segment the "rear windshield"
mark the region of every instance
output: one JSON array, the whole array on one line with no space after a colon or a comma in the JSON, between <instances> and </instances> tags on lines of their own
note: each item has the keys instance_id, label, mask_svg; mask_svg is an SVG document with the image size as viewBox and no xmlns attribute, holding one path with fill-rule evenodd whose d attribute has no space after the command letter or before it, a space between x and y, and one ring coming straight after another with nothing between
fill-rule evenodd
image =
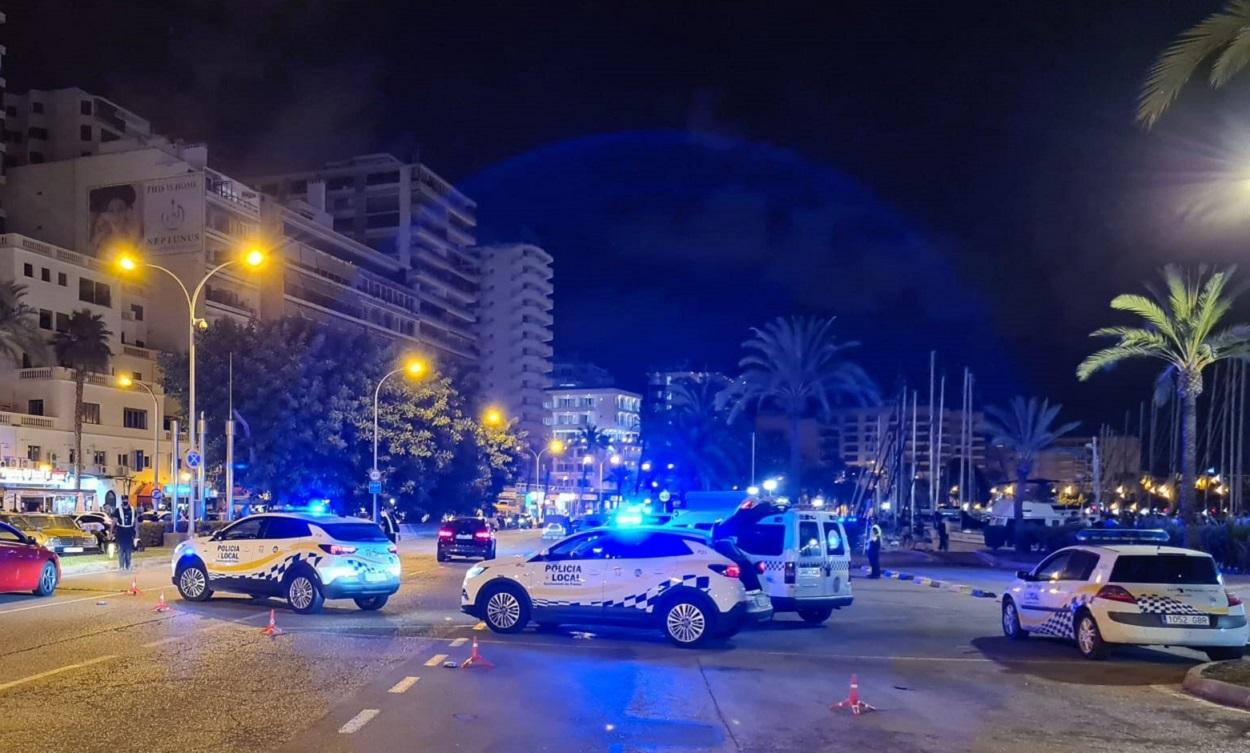
<instances>
[{"instance_id":1,"label":"rear windshield","mask_svg":"<svg viewBox=\"0 0 1250 753\"><path fill-rule=\"evenodd\" d=\"M339 541L364 542L379 542L390 541L378 525L371 523L363 522L361 523L333 523L317 524L333 539Z\"/></svg>"},{"instance_id":2,"label":"rear windshield","mask_svg":"<svg viewBox=\"0 0 1250 753\"><path fill-rule=\"evenodd\" d=\"M785 527L781 525L767 524L742 525L737 532L737 546L746 552L755 555L779 555L783 553Z\"/></svg>"},{"instance_id":3,"label":"rear windshield","mask_svg":"<svg viewBox=\"0 0 1250 753\"><path fill-rule=\"evenodd\" d=\"M1117 558L1110 576L1111 582L1159 584L1215 585L1219 583L1217 572L1213 558L1205 556L1171 555L1121 556Z\"/></svg>"},{"instance_id":4,"label":"rear windshield","mask_svg":"<svg viewBox=\"0 0 1250 753\"><path fill-rule=\"evenodd\" d=\"M453 530L466 531L474 531L486 529L488 526L485 520L469 518L457 519L450 522L445 526Z\"/></svg>"}]
</instances>

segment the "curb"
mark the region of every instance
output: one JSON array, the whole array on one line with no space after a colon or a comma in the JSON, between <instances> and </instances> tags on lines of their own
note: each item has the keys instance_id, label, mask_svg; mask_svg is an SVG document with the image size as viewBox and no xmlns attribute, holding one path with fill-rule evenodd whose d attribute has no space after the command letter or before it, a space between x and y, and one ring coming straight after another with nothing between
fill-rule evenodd
<instances>
[{"instance_id":1,"label":"curb","mask_svg":"<svg viewBox=\"0 0 1250 753\"><path fill-rule=\"evenodd\" d=\"M1202 676L1204 669L1211 666L1230 662L1207 662L1196 666L1190 669L1183 680L1182 687L1191 694L1211 702L1242 709L1250 710L1250 688Z\"/></svg>"},{"instance_id":2,"label":"curb","mask_svg":"<svg viewBox=\"0 0 1250 753\"><path fill-rule=\"evenodd\" d=\"M117 562L113 560L100 563L95 562L82 565L77 567L69 566L62 559L62 577L86 575L113 572L119 572ZM144 559L134 562L133 569L137 571L151 569L158 567L167 567L170 562L169 557L145 557Z\"/></svg>"},{"instance_id":3,"label":"curb","mask_svg":"<svg viewBox=\"0 0 1250 753\"><path fill-rule=\"evenodd\" d=\"M962 584L952 583L923 576L919 576L911 573L882 569L882 577L903 581L911 581L919 585L966 594L976 598L997 598L997 594L991 591L987 591ZM868 567L863 569L868 572Z\"/></svg>"}]
</instances>

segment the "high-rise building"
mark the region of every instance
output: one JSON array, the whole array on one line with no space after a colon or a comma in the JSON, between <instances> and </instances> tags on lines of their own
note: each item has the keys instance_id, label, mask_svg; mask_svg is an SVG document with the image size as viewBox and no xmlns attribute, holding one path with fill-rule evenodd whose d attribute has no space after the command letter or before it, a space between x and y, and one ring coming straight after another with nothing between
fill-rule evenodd
<instances>
[{"instance_id":1,"label":"high-rise building","mask_svg":"<svg viewBox=\"0 0 1250 753\"><path fill-rule=\"evenodd\" d=\"M605 369L593 363L583 361L566 359L553 363L553 369L551 377L553 385L559 387L611 387L614 383L614 379L611 373Z\"/></svg>"},{"instance_id":2,"label":"high-rise building","mask_svg":"<svg viewBox=\"0 0 1250 753\"><path fill-rule=\"evenodd\" d=\"M436 356L464 365L475 365L479 357L475 311L480 285L480 262L475 246L476 204L423 164L403 162L390 154L372 154L327 164L320 169L255 178L253 182L261 191L281 199L306 198L324 183L326 211L332 216L333 229L401 262L419 304L421 339L432 342Z\"/></svg>"},{"instance_id":3,"label":"high-rise building","mask_svg":"<svg viewBox=\"0 0 1250 753\"><path fill-rule=\"evenodd\" d=\"M641 395L614 387L595 387L583 388L553 387L546 390L546 404L549 414L545 421L552 437L563 442L568 449L553 460L552 482L557 489L571 490L592 471L586 465L595 465L593 472L597 479L601 464L606 464L612 456L619 456L620 462L632 472L636 472L641 453L640 430ZM606 438L607 448L587 448L582 442L584 431L592 426ZM585 463L588 449L591 463Z\"/></svg>"},{"instance_id":4,"label":"high-rise building","mask_svg":"<svg viewBox=\"0 0 1250 753\"><path fill-rule=\"evenodd\" d=\"M478 247L481 264L481 289L478 310L481 382L484 399L501 406L508 415L516 419L518 428L527 432L532 445L543 445L549 437L544 419L548 414L544 406L544 390L549 387L552 368L552 257L541 248L528 244L504 244Z\"/></svg>"},{"instance_id":5,"label":"high-rise building","mask_svg":"<svg viewBox=\"0 0 1250 753\"><path fill-rule=\"evenodd\" d=\"M12 166L65 160L98 153L102 145L117 141L157 139L148 121L110 101L77 88L71 87L54 90L32 90L20 94L6 93L3 98L6 126L4 132L7 163Z\"/></svg>"}]
</instances>

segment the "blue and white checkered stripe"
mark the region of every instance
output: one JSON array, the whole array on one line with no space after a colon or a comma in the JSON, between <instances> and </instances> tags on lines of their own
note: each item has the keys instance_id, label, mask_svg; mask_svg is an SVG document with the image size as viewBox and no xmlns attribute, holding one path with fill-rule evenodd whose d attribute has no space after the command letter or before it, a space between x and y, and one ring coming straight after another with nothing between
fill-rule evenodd
<instances>
[{"instance_id":1,"label":"blue and white checkered stripe","mask_svg":"<svg viewBox=\"0 0 1250 753\"><path fill-rule=\"evenodd\" d=\"M653 611L656 603L661 596L671 589L680 586L691 587L706 593L710 590L711 576L693 575L685 575L678 577L672 577L640 593L628 595L618 599L605 600L573 601L533 598L531 603L537 608L587 607L622 608L644 610L649 613Z\"/></svg>"}]
</instances>

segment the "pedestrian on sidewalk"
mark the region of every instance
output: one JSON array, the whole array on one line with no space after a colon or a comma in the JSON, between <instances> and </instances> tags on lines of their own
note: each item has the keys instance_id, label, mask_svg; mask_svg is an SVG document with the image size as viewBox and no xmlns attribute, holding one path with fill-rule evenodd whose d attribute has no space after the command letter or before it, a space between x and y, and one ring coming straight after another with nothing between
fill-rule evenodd
<instances>
[{"instance_id":1,"label":"pedestrian on sidewalk","mask_svg":"<svg viewBox=\"0 0 1250 753\"><path fill-rule=\"evenodd\" d=\"M880 553L882 538L882 529L874 522L870 528L869 537L866 546L866 551L870 566L870 578L880 578L881 574L880 565Z\"/></svg>"},{"instance_id":2,"label":"pedestrian on sidewalk","mask_svg":"<svg viewBox=\"0 0 1250 753\"><path fill-rule=\"evenodd\" d=\"M949 551L949 536L946 524L940 513L935 513L934 526L939 538L939 551L944 552Z\"/></svg>"},{"instance_id":3,"label":"pedestrian on sidewalk","mask_svg":"<svg viewBox=\"0 0 1250 753\"><path fill-rule=\"evenodd\" d=\"M123 495L121 502L118 506L114 522L115 536L119 553L119 569L127 571L131 569L131 555L134 548L136 527L136 513L127 496Z\"/></svg>"},{"instance_id":4,"label":"pedestrian on sidewalk","mask_svg":"<svg viewBox=\"0 0 1250 753\"><path fill-rule=\"evenodd\" d=\"M390 541L397 544L399 539L399 526L392 513L384 507L381 511L380 515L380 519L381 526L385 534Z\"/></svg>"}]
</instances>

